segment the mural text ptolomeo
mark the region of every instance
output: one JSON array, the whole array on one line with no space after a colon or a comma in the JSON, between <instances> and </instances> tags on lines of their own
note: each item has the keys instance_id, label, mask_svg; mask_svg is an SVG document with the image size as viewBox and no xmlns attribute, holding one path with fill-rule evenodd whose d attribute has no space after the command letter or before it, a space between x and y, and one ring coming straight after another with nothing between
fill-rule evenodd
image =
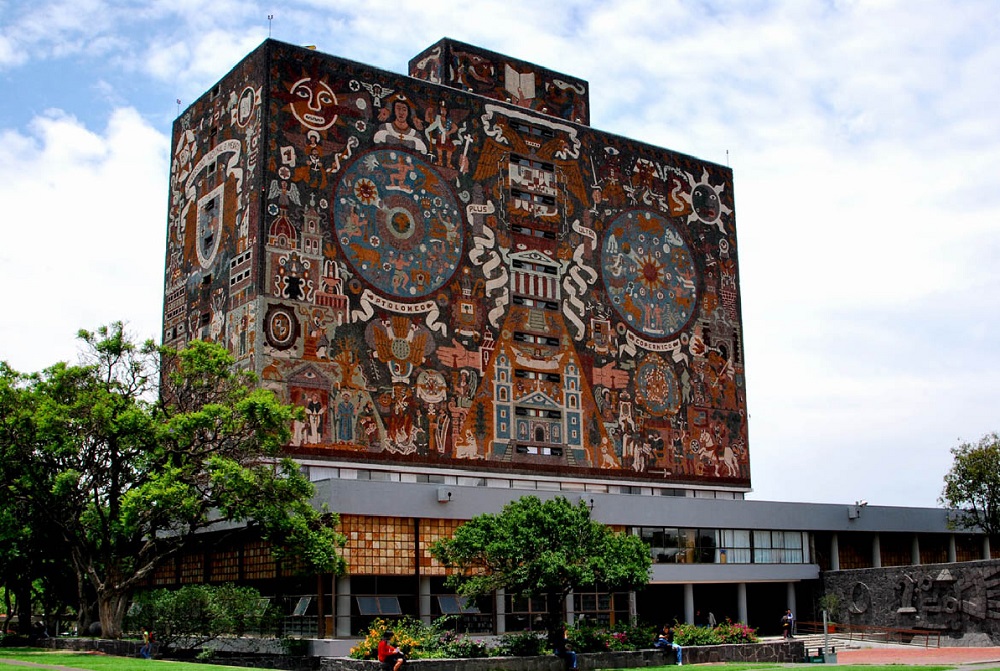
<instances>
[{"instance_id":1,"label":"mural text ptolomeo","mask_svg":"<svg viewBox=\"0 0 1000 671\"><path fill-rule=\"evenodd\" d=\"M743 348L732 177L729 168L590 128L588 82L445 39L410 62L411 78L268 39L183 114L174 125L166 264L164 343L176 346L197 338L221 342L284 400L304 407L304 419L294 425L289 454L365 462L385 462L660 482L750 485Z\"/></svg>"}]
</instances>

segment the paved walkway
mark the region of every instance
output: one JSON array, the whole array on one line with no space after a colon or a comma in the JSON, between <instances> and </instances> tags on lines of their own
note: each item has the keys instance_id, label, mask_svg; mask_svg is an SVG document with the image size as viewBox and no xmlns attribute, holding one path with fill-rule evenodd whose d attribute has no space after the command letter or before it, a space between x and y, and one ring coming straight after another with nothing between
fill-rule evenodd
<instances>
[{"instance_id":1,"label":"paved walkway","mask_svg":"<svg viewBox=\"0 0 1000 671\"><path fill-rule=\"evenodd\" d=\"M837 651L838 664L883 664L936 665L946 664L969 665L992 664L1000 668L1000 647L977 648L957 647L927 648L902 646L882 646Z\"/></svg>"}]
</instances>

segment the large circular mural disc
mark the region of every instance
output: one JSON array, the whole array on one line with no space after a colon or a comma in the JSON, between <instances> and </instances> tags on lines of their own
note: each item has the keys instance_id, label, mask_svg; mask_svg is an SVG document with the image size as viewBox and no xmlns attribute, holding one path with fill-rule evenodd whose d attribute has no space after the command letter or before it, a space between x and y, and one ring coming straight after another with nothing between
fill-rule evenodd
<instances>
[{"instance_id":1,"label":"large circular mural disc","mask_svg":"<svg viewBox=\"0 0 1000 671\"><path fill-rule=\"evenodd\" d=\"M464 228L461 208L446 182L432 166L416 156L395 149L377 149L361 155L344 174L337 188L332 215L334 232L347 261L358 275L381 292L402 299L422 298L438 290L449 281L460 264L464 242Z\"/></svg>"},{"instance_id":2,"label":"large circular mural disc","mask_svg":"<svg viewBox=\"0 0 1000 671\"><path fill-rule=\"evenodd\" d=\"M656 340L671 337L685 326L697 306L697 276L691 253L686 242L674 226L658 213L647 211L631 211L619 215L607 227L602 246L601 264L603 282L613 308L627 325L644 336Z\"/></svg>"}]
</instances>

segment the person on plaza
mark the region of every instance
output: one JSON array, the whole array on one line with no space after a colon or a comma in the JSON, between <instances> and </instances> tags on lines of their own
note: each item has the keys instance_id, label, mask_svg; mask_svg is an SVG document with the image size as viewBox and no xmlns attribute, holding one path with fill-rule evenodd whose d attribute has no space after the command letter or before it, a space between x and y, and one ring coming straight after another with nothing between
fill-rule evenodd
<instances>
[{"instance_id":1,"label":"person on plaza","mask_svg":"<svg viewBox=\"0 0 1000 671\"><path fill-rule=\"evenodd\" d=\"M709 611L707 619L708 625L710 628L714 628L717 626L717 622L713 612Z\"/></svg>"},{"instance_id":2,"label":"person on plaza","mask_svg":"<svg viewBox=\"0 0 1000 671\"><path fill-rule=\"evenodd\" d=\"M152 645L154 640L152 632L149 627L144 627L142 632L143 640L143 645L140 649L139 653L142 658L147 659L151 659L152 655Z\"/></svg>"},{"instance_id":3,"label":"person on plaza","mask_svg":"<svg viewBox=\"0 0 1000 671\"><path fill-rule=\"evenodd\" d=\"M405 662L405 658L401 650L397 647L392 645L391 641L394 635L393 630L386 630L378 646L378 659L382 666L383 671L399 671Z\"/></svg>"},{"instance_id":4,"label":"person on plaza","mask_svg":"<svg viewBox=\"0 0 1000 671\"><path fill-rule=\"evenodd\" d=\"M676 661L677 665L682 665L682 647L674 641L675 631L669 624L665 624L662 628L654 642L654 647L663 651L672 650L676 655Z\"/></svg>"},{"instance_id":5,"label":"person on plaza","mask_svg":"<svg viewBox=\"0 0 1000 671\"><path fill-rule=\"evenodd\" d=\"M789 639L793 638L793 631L794 617L790 608L788 608L782 618L782 634L784 639Z\"/></svg>"}]
</instances>

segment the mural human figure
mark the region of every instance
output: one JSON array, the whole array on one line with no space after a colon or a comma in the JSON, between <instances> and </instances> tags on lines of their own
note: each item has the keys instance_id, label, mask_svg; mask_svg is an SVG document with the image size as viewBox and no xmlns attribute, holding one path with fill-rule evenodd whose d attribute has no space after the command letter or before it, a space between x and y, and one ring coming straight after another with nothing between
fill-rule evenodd
<instances>
[{"instance_id":1,"label":"mural human figure","mask_svg":"<svg viewBox=\"0 0 1000 671\"><path fill-rule=\"evenodd\" d=\"M310 397L305 409L308 423L308 434L305 442L312 443L318 443L322 442L322 434L323 428L322 421L325 408L318 393L314 393Z\"/></svg>"},{"instance_id":2,"label":"mural human figure","mask_svg":"<svg viewBox=\"0 0 1000 671\"><path fill-rule=\"evenodd\" d=\"M375 143L400 146L427 154L427 146L417 131L421 129L422 123L412 114L412 110L407 99L403 96L397 95L392 98L392 102L380 112L378 117L382 124L373 137Z\"/></svg>"},{"instance_id":3,"label":"mural human figure","mask_svg":"<svg viewBox=\"0 0 1000 671\"><path fill-rule=\"evenodd\" d=\"M430 122L425 131L438 164L450 168L458 144L452 137L458 130L455 122L448 117L448 109L445 101L441 100L437 109L430 108L427 112L427 120Z\"/></svg>"},{"instance_id":4,"label":"mural human figure","mask_svg":"<svg viewBox=\"0 0 1000 671\"><path fill-rule=\"evenodd\" d=\"M345 392L341 396L336 408L337 438L338 442L352 442L354 439L354 408L350 401L350 395Z\"/></svg>"}]
</instances>

